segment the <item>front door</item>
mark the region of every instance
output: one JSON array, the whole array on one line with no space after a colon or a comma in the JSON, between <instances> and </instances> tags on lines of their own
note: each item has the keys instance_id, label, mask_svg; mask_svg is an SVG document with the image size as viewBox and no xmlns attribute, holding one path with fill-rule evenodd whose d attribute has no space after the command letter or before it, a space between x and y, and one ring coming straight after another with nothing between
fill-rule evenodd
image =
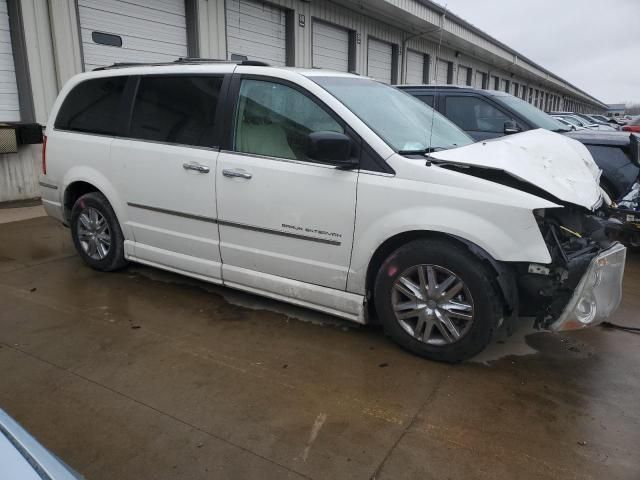
<instances>
[{"instance_id":1,"label":"front door","mask_svg":"<svg viewBox=\"0 0 640 480\"><path fill-rule=\"evenodd\" d=\"M224 76L200 75L174 75L170 76L142 76L137 87L130 126L125 138L117 138L112 142L111 157L113 162L119 162L128 214L127 224L135 239L132 255L138 260L179 270L184 273L209 280L221 280L221 269L218 228L216 219L215 171L219 152L216 146L215 123L218 99Z\"/></svg>"},{"instance_id":2,"label":"front door","mask_svg":"<svg viewBox=\"0 0 640 480\"><path fill-rule=\"evenodd\" d=\"M345 290L352 246L356 201L357 171L341 170L332 165L313 162L305 154L305 144L309 133L319 131L345 132L343 125L316 100L294 86L262 77L241 79L233 124L233 143L231 151L221 152L218 162L217 181L218 211L224 281L262 289L269 284L269 275L341 290ZM288 297L295 297L294 290L282 293Z\"/></svg>"}]
</instances>

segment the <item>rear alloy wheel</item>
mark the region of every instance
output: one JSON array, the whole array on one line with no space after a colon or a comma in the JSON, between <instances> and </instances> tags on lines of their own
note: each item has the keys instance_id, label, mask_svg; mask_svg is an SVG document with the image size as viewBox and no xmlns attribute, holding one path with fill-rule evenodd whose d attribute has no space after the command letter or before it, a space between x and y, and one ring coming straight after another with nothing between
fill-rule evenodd
<instances>
[{"instance_id":1,"label":"rear alloy wheel","mask_svg":"<svg viewBox=\"0 0 640 480\"><path fill-rule=\"evenodd\" d=\"M72 209L70 223L72 236L76 249L84 261L94 269L102 271L113 271L124 267L127 263L124 257L124 238L117 218L108 200L100 192L92 192L79 197Z\"/></svg>"},{"instance_id":2,"label":"rear alloy wheel","mask_svg":"<svg viewBox=\"0 0 640 480\"><path fill-rule=\"evenodd\" d=\"M392 293L392 304L397 321L405 331L416 339L427 344L440 346L456 342L465 336L471 328L474 318L473 300L468 288L458 276L445 268L437 265L419 265L410 268L402 273L394 283Z\"/></svg>"},{"instance_id":3,"label":"rear alloy wheel","mask_svg":"<svg viewBox=\"0 0 640 480\"><path fill-rule=\"evenodd\" d=\"M80 212L77 233L80 244L86 255L95 260L103 260L108 255L112 241L111 234L108 223L104 216L93 207L89 207Z\"/></svg>"},{"instance_id":4,"label":"rear alloy wheel","mask_svg":"<svg viewBox=\"0 0 640 480\"><path fill-rule=\"evenodd\" d=\"M468 249L455 241L437 238L417 240L410 242L394 251L381 266L376 277L373 294L377 316L383 325L387 334L397 343L415 354L434 360L454 363L468 359L483 350L490 341L504 314L503 300L496 284L495 272Z\"/></svg>"}]
</instances>

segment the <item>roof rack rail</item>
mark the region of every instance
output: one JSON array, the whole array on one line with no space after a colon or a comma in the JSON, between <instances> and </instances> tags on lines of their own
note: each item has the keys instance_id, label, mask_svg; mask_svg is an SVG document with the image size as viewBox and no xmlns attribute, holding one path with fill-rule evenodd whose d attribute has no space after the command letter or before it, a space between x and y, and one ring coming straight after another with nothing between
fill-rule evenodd
<instances>
[{"instance_id":1,"label":"roof rack rail","mask_svg":"<svg viewBox=\"0 0 640 480\"><path fill-rule=\"evenodd\" d=\"M149 62L116 62L111 65L94 68L92 71L99 71L111 69L123 68L141 66L168 66L178 64L193 64L220 63L228 63L247 66L270 66L268 63L255 60L240 60L211 59L194 57L181 57L172 62L159 62L155 63Z\"/></svg>"},{"instance_id":2,"label":"roof rack rail","mask_svg":"<svg viewBox=\"0 0 640 480\"><path fill-rule=\"evenodd\" d=\"M185 64L194 63L235 63L239 65L252 66L269 66L271 65L263 61L246 59L240 60L213 59L194 57L182 57L177 59L174 63L187 63Z\"/></svg>"}]
</instances>

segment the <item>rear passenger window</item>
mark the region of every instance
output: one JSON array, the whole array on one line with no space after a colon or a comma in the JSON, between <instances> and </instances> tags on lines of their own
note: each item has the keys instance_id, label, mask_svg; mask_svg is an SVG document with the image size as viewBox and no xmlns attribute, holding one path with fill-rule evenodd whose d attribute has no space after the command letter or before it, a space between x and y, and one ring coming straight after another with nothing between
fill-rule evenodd
<instances>
[{"instance_id":1,"label":"rear passenger window","mask_svg":"<svg viewBox=\"0 0 640 480\"><path fill-rule=\"evenodd\" d=\"M55 128L83 132L110 135L115 135L118 124L117 117L125 85L128 77L120 76L88 80L79 84L68 94L61 107L54 124Z\"/></svg>"},{"instance_id":2,"label":"rear passenger window","mask_svg":"<svg viewBox=\"0 0 640 480\"><path fill-rule=\"evenodd\" d=\"M138 139L205 147L213 147L215 142L214 133L216 111L223 78L210 76L176 76L154 77L141 77L135 102L129 136Z\"/></svg>"},{"instance_id":3,"label":"rear passenger window","mask_svg":"<svg viewBox=\"0 0 640 480\"><path fill-rule=\"evenodd\" d=\"M476 131L498 133L504 132L505 122L515 120L510 117L481 98L469 96L447 96L445 102L446 117L452 121L462 129L466 131Z\"/></svg>"}]
</instances>

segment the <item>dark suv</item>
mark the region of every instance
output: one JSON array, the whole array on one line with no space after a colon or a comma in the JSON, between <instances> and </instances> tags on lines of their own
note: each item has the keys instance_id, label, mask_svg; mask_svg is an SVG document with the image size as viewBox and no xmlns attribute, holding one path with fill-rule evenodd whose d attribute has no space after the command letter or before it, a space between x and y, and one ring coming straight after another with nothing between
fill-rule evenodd
<instances>
[{"instance_id":1,"label":"dark suv","mask_svg":"<svg viewBox=\"0 0 640 480\"><path fill-rule=\"evenodd\" d=\"M628 133L586 130L572 131L552 117L521 99L503 92L477 89L469 87L421 85L423 86L397 86L401 89L423 101L447 117L477 141L539 128L549 130L566 135L579 141L587 147L603 173L601 185L613 200L618 200L627 194L638 178L640 171L640 149L634 148L639 138L632 138Z\"/></svg>"}]
</instances>

